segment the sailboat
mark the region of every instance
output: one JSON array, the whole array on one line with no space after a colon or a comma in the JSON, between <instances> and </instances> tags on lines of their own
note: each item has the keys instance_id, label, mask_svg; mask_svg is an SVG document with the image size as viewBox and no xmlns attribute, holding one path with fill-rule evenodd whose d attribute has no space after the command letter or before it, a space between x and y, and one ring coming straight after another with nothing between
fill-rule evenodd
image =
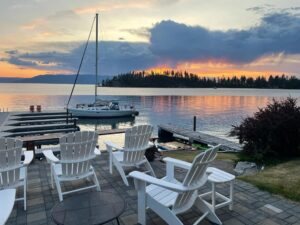
<instances>
[{"instance_id":1,"label":"sailboat","mask_svg":"<svg viewBox=\"0 0 300 225\"><path fill-rule=\"evenodd\" d=\"M98 81L98 16L98 12L94 19L87 43L86 44L77 74L70 96L67 104L67 108L68 112L77 117L98 118L104 118L127 117L134 117L139 114L133 105L120 105L118 101L109 101L101 100L97 98L98 94L97 95ZM81 104L77 104L76 107L69 107L70 100L72 96L77 80L83 60L88 44L93 26L95 20L96 22L96 54L95 87L95 99L94 103L87 104L85 103Z\"/></svg>"}]
</instances>

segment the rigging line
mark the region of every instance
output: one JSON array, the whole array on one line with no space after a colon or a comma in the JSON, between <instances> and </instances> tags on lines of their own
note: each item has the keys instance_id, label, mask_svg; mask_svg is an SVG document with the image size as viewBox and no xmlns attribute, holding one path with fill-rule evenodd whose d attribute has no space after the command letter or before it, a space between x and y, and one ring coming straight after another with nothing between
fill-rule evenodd
<instances>
[{"instance_id":1,"label":"rigging line","mask_svg":"<svg viewBox=\"0 0 300 225\"><path fill-rule=\"evenodd\" d=\"M67 110L69 105L69 104L72 97L75 86L77 82L78 77L80 72L83 61L88 45L92 31L95 21L96 17L94 17L94 20L93 20L91 28L89 34L88 39L86 43L82 57L80 63L76 76L72 89L72 90L67 103Z\"/></svg>"}]
</instances>

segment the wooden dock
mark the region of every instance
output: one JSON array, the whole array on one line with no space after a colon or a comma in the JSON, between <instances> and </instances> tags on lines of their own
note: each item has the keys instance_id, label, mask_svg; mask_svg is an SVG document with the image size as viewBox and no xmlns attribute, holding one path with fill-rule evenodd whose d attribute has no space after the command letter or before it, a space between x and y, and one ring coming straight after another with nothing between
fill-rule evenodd
<instances>
[{"instance_id":1,"label":"wooden dock","mask_svg":"<svg viewBox=\"0 0 300 225\"><path fill-rule=\"evenodd\" d=\"M10 112L0 113L0 137L21 137L28 136L49 134L58 133L64 133L73 132L79 130L79 128L77 125L77 118L74 118L69 114L65 111L46 111L42 112L32 112L34 113L26 112Z\"/></svg>"},{"instance_id":2,"label":"wooden dock","mask_svg":"<svg viewBox=\"0 0 300 225\"><path fill-rule=\"evenodd\" d=\"M221 148L220 149L224 151L240 151L242 150L242 146L240 144L221 138L211 135L203 133L204 132L193 131L185 128L170 124L160 124L162 125L158 125L158 135L160 139L170 139L168 140L174 139L174 135L175 135L182 138L187 140L191 143L196 142L215 146L216 145L221 144Z\"/></svg>"},{"instance_id":3,"label":"wooden dock","mask_svg":"<svg viewBox=\"0 0 300 225\"><path fill-rule=\"evenodd\" d=\"M107 135L116 134L125 133L126 129L112 129L108 130L97 130L97 133L100 135Z\"/></svg>"}]
</instances>

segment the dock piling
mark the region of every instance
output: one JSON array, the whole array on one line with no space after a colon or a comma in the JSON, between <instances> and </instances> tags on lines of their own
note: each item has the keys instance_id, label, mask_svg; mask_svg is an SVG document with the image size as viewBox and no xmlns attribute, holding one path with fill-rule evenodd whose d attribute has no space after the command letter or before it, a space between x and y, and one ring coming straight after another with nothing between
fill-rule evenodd
<instances>
[{"instance_id":1,"label":"dock piling","mask_svg":"<svg viewBox=\"0 0 300 225\"><path fill-rule=\"evenodd\" d=\"M196 131L196 116L194 116L193 119L193 131Z\"/></svg>"}]
</instances>

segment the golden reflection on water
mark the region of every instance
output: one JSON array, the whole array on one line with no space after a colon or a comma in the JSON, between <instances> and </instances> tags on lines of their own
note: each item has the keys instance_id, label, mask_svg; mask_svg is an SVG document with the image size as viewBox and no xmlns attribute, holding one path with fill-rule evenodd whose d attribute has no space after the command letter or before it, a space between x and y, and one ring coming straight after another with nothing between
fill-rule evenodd
<instances>
[{"instance_id":1,"label":"golden reflection on water","mask_svg":"<svg viewBox=\"0 0 300 225\"><path fill-rule=\"evenodd\" d=\"M176 111L185 113L187 110L190 114L199 115L216 115L220 113L230 112L233 110L242 110L251 113L255 112L259 107L263 107L270 101L270 97L250 96L157 96L152 99L151 106L153 111L158 113L162 112L167 113L172 111L172 107L176 107ZM149 97L141 97L141 102L143 106L149 104Z\"/></svg>"},{"instance_id":2,"label":"golden reflection on water","mask_svg":"<svg viewBox=\"0 0 300 225\"><path fill-rule=\"evenodd\" d=\"M58 96L36 95L17 95L5 94L1 94L0 97L0 106L1 112L4 108L6 112L6 110L13 111L20 110L25 111L29 110L29 106L32 105L41 105L43 110L44 109L61 109L64 107L66 96Z\"/></svg>"}]
</instances>

